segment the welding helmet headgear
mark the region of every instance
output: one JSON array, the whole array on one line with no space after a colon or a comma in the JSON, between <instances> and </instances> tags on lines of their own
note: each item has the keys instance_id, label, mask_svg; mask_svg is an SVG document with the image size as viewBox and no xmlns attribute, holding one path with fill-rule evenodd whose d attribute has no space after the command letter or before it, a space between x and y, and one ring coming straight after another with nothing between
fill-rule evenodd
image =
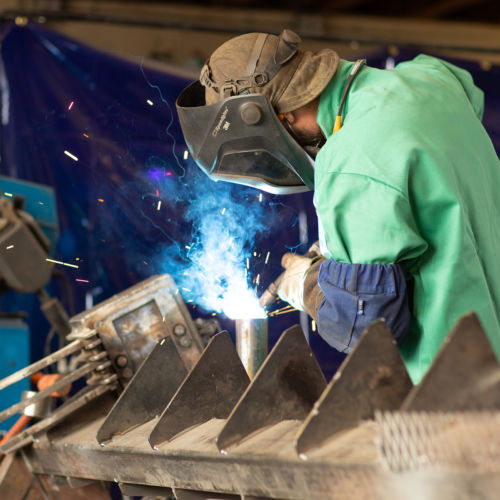
<instances>
[{"instance_id":1,"label":"welding helmet headgear","mask_svg":"<svg viewBox=\"0 0 500 500\"><path fill-rule=\"evenodd\" d=\"M181 94L176 103L183 134L193 157L200 167L213 179L248 185L276 194L286 194L313 189L314 163L312 159L285 128L276 113L286 113L299 108L316 98L328 84L338 65L338 56L334 51L326 49L316 54L298 49L301 37L289 30L284 30L279 37L263 33L253 33L240 36L228 41L216 50L202 70L200 80L187 87Z\"/></svg>"}]
</instances>

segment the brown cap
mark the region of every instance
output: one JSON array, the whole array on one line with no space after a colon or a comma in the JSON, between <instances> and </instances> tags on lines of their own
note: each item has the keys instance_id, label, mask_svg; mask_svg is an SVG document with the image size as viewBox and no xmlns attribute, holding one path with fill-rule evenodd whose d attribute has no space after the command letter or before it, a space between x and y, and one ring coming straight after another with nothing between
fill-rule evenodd
<instances>
[{"instance_id":1,"label":"brown cap","mask_svg":"<svg viewBox=\"0 0 500 500\"><path fill-rule=\"evenodd\" d=\"M292 31L285 29L279 36L263 33L251 33L239 36L229 40L216 49L201 72L200 81L206 87L205 96L206 104L212 104L228 96L249 93L260 93L266 95L278 113L285 113L300 108L314 99L323 91L336 71L339 59L337 53L330 49L324 49L316 53L299 49L300 37Z\"/></svg>"}]
</instances>

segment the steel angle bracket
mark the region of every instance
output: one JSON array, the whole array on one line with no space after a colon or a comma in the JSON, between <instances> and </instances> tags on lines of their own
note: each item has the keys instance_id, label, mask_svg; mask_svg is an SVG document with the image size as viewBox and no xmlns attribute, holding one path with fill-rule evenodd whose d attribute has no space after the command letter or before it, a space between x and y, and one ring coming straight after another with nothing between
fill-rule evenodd
<instances>
[{"instance_id":1,"label":"steel angle bracket","mask_svg":"<svg viewBox=\"0 0 500 500\"><path fill-rule=\"evenodd\" d=\"M428 371L420 383L411 391L401 407L401 411L448 411L500 409L500 365L476 314L470 313L460 318L446 338Z\"/></svg>"},{"instance_id":2,"label":"steel angle bracket","mask_svg":"<svg viewBox=\"0 0 500 500\"><path fill-rule=\"evenodd\" d=\"M157 343L137 371L110 411L97 433L96 437L98 442L102 444L117 434L122 434L135 427L144 423L160 414L173 396L187 374L185 366L171 338L165 337Z\"/></svg>"},{"instance_id":3,"label":"steel angle bracket","mask_svg":"<svg viewBox=\"0 0 500 500\"><path fill-rule=\"evenodd\" d=\"M217 446L221 451L240 441L262 427L278 423L287 419L301 420L305 418L326 386L326 381L317 361L310 348L299 325L295 325L284 332L260 368L249 386L238 403L232 411L227 421L217 439Z\"/></svg>"},{"instance_id":4,"label":"steel angle bracket","mask_svg":"<svg viewBox=\"0 0 500 500\"><path fill-rule=\"evenodd\" d=\"M297 435L296 442L296 451L302 456L309 450L322 444L338 432L358 425L362 420L373 418L376 409L394 410L398 409L413 386L393 337L384 320L378 320L366 329L354 348L346 358L304 422Z\"/></svg>"},{"instance_id":5,"label":"steel angle bracket","mask_svg":"<svg viewBox=\"0 0 500 500\"><path fill-rule=\"evenodd\" d=\"M183 431L195 425L201 424L213 418L225 419L249 384L249 378L239 358L233 342L227 332L222 332L213 337L203 352L200 358L161 415L159 420L149 436L149 442L153 448Z\"/></svg>"}]
</instances>

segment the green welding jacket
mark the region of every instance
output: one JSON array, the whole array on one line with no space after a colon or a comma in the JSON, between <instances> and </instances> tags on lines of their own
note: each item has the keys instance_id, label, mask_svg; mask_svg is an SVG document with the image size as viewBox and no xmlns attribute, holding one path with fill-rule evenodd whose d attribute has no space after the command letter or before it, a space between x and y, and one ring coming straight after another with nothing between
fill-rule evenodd
<instances>
[{"instance_id":1,"label":"green welding jacket","mask_svg":"<svg viewBox=\"0 0 500 500\"><path fill-rule=\"evenodd\" d=\"M467 71L434 57L420 55L413 60L399 64L392 71L364 67L353 81L342 112L342 129L332 134L342 91L354 63L341 60L335 76L321 95L317 120L327 139L316 158L314 202L319 220L321 249L324 256L337 263L399 265L411 286L409 331L399 345L412 381L418 383L430 365L443 340L459 317L472 310L477 313L495 351L500 359L500 216L500 163L491 141L481 122L484 98Z\"/></svg>"}]
</instances>

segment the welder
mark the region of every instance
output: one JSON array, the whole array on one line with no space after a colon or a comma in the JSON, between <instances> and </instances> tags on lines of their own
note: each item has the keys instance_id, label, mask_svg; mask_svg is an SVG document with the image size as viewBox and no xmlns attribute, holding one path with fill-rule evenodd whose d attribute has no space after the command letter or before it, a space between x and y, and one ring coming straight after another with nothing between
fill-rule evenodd
<instances>
[{"instance_id":1,"label":"welder","mask_svg":"<svg viewBox=\"0 0 500 500\"><path fill-rule=\"evenodd\" d=\"M386 70L369 67L364 60L348 62L329 49L313 52L300 48L301 38L289 29L280 34L252 33L234 37L215 50L203 68L199 80L185 89L178 98L177 109L186 142L199 166L212 178L252 186L272 193L285 194L314 189L314 203L319 223L320 259L288 254L284 259L286 271L278 291L281 298L316 319L319 334L334 348L349 353L368 324L379 318L385 318L415 384L423 377L442 341L460 315L476 310L495 350L500 359L500 268L497 257L500 250L500 163L490 139L481 122L485 97L468 72L443 60L425 54Z\"/></svg>"}]
</instances>

